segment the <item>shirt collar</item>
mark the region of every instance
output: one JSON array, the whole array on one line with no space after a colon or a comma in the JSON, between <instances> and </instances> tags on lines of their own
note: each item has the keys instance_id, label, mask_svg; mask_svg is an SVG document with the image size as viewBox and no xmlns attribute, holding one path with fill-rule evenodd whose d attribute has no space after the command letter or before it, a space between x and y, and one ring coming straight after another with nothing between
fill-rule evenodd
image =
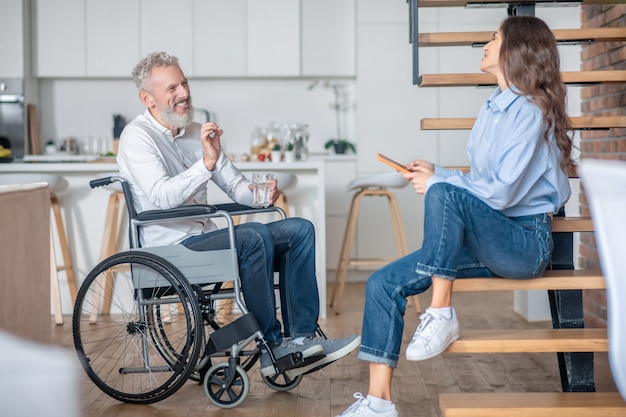
<instances>
[{"instance_id":1,"label":"shirt collar","mask_svg":"<svg viewBox=\"0 0 626 417\"><path fill-rule=\"evenodd\" d=\"M515 92L514 86L512 86L503 91L500 91L499 87L496 88L490 97L487 102L487 106L490 110L495 111L503 112L516 100L521 96Z\"/></svg>"},{"instance_id":2,"label":"shirt collar","mask_svg":"<svg viewBox=\"0 0 626 417\"><path fill-rule=\"evenodd\" d=\"M185 131L185 128L180 128L178 134L175 136L173 135L171 130L165 127L160 123L156 120L149 110L147 108L144 114L154 127L165 136L168 140L173 140L184 135Z\"/></svg>"}]
</instances>

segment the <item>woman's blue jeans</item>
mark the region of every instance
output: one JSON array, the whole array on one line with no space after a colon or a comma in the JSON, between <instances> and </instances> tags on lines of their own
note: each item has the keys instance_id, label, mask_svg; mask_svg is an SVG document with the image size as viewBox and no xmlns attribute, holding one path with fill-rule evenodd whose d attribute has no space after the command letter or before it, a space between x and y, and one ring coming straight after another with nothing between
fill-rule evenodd
<instances>
[{"instance_id":1,"label":"woman's blue jeans","mask_svg":"<svg viewBox=\"0 0 626 417\"><path fill-rule=\"evenodd\" d=\"M432 276L449 279L473 277L504 277L518 279L534 278L542 274L550 260L553 247L551 228L551 218L546 214L510 218L493 209L481 200L465 190L446 183L436 183L429 188L425 198L424 239L420 249L381 268L368 279L362 329L362 344L358 355L359 359L396 367L399 355L407 297L424 292L432 285Z\"/></svg>"},{"instance_id":2,"label":"woman's blue jeans","mask_svg":"<svg viewBox=\"0 0 626 417\"><path fill-rule=\"evenodd\" d=\"M243 295L248 310L254 314L267 341L271 344L281 342L281 323L277 320L274 286L274 271L279 272L279 287L284 337L314 336L316 330L319 311L319 296L315 271L315 237L314 226L310 221L299 218L288 218L283 220L265 224L254 222L244 223L235 227L236 241ZM193 251L207 251L227 248L229 244L227 228L188 238L181 243Z\"/></svg>"}]
</instances>

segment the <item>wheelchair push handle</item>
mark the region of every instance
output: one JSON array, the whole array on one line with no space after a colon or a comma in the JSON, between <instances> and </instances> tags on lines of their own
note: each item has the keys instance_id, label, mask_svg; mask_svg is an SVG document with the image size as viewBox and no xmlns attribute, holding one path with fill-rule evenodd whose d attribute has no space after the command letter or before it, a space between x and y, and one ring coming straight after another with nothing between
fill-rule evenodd
<instances>
[{"instance_id":1,"label":"wheelchair push handle","mask_svg":"<svg viewBox=\"0 0 626 417\"><path fill-rule=\"evenodd\" d=\"M120 177L114 176L107 176L109 177L105 177L94 179L90 181L89 180L89 184L92 189L94 189L98 187L106 186L111 184L114 182L121 182L124 180Z\"/></svg>"}]
</instances>

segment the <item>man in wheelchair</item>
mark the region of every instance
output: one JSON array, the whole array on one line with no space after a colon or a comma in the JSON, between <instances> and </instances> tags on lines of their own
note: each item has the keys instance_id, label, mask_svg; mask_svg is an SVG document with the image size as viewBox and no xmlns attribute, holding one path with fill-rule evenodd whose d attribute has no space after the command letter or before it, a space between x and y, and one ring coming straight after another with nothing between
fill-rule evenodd
<instances>
[{"instance_id":1,"label":"man in wheelchair","mask_svg":"<svg viewBox=\"0 0 626 417\"><path fill-rule=\"evenodd\" d=\"M131 187L134 205L138 212L196 204L207 204L207 182L212 181L236 203L252 207L253 199L252 184L223 153L220 141L223 131L213 122L201 124L193 122L193 110L188 82L175 57L163 52L155 52L142 59L133 70L133 79L139 90L139 98L147 109L127 125L121 134L117 159L121 176L125 178ZM356 335L334 340L316 336L319 307L319 298L315 272L315 254L314 227L310 221L299 218L288 218L266 224L251 222L238 225L235 229L242 289L247 307L254 315L276 359L295 353L311 360L288 372L293 377L321 367L345 356L360 344L360 336ZM229 243L228 233L209 219L193 219L153 225L142 228L140 239L144 246L160 246L180 243L195 251L207 251L227 248ZM260 363L263 376L273 376L276 371L269 354L262 350ZM283 328L277 317L274 284L274 271L279 271L279 288ZM278 196L277 182L273 180L270 200L274 203Z\"/></svg>"}]
</instances>

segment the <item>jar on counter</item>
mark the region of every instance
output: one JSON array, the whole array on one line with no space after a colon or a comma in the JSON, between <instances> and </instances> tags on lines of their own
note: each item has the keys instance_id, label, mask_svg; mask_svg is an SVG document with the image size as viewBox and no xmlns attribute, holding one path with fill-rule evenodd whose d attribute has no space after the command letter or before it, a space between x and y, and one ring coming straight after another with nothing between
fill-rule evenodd
<instances>
[{"instance_id":1,"label":"jar on counter","mask_svg":"<svg viewBox=\"0 0 626 417\"><path fill-rule=\"evenodd\" d=\"M68 138L63 139L62 143L60 147L61 152L65 152L71 154L77 154L78 152L78 146L77 142L75 138L70 137Z\"/></svg>"},{"instance_id":2,"label":"jar on counter","mask_svg":"<svg viewBox=\"0 0 626 417\"><path fill-rule=\"evenodd\" d=\"M266 135L260 127L255 127L251 135L251 140L250 151L251 155L255 156L259 154L266 145Z\"/></svg>"},{"instance_id":3,"label":"jar on counter","mask_svg":"<svg viewBox=\"0 0 626 417\"><path fill-rule=\"evenodd\" d=\"M308 147L309 135L308 125L301 123L296 123L291 126L291 131L293 135L294 151L295 155L295 159L300 161L304 161L308 160L309 156L309 151Z\"/></svg>"}]
</instances>

